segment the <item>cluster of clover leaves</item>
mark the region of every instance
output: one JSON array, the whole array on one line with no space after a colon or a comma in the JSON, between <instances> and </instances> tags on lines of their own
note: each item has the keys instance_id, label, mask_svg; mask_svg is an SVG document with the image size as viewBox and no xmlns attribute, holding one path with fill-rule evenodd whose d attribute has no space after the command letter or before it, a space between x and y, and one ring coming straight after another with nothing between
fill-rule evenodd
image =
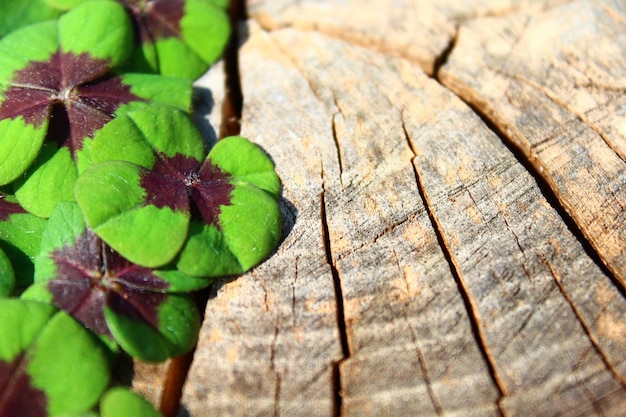
<instances>
[{"instance_id":1,"label":"cluster of clover leaves","mask_svg":"<svg viewBox=\"0 0 626 417\"><path fill-rule=\"evenodd\" d=\"M210 148L191 119L193 83L221 55L230 31L226 11L228 0L0 0L0 417L95 417L144 417L161 415L143 398L112 383L112 366L122 352L143 361L159 361L188 352L196 343L201 319L191 292L207 287L216 277L243 273L269 255L278 243L281 228L278 202L280 184L271 161L260 148L238 135L222 139Z\"/></svg>"}]
</instances>

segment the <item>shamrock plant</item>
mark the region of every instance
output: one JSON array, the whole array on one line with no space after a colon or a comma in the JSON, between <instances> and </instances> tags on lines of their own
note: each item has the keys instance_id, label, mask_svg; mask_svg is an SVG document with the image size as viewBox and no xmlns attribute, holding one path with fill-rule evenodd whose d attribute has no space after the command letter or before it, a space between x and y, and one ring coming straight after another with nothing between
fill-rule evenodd
<instances>
[{"instance_id":1,"label":"shamrock plant","mask_svg":"<svg viewBox=\"0 0 626 417\"><path fill-rule=\"evenodd\" d=\"M162 106L151 106L119 117L99 132L92 143L92 160L97 163L85 171L76 183L75 194L90 226L111 246L132 261L145 266L157 267L169 262L180 252L178 268L193 276L211 276L239 273L257 263L271 251L278 241L280 228L279 210L276 201L280 186L271 161L258 147L240 137L230 137L218 142L205 159L202 138L187 115L177 110ZM194 221L192 240L188 240L189 221ZM125 132L124 136L117 134L121 130Z\"/></svg>"},{"instance_id":2,"label":"shamrock plant","mask_svg":"<svg viewBox=\"0 0 626 417\"><path fill-rule=\"evenodd\" d=\"M135 39L133 51L124 67L135 72L155 73L192 79L196 79L206 71L209 66L219 58L228 40L230 32L229 20L225 10L228 5L228 0L115 0L126 9L135 30ZM38 7L21 6L22 10L16 10L15 6L7 8L14 14L21 13L31 22L41 21L47 16L53 16L90 0L36 0Z\"/></svg>"},{"instance_id":3,"label":"shamrock plant","mask_svg":"<svg viewBox=\"0 0 626 417\"><path fill-rule=\"evenodd\" d=\"M34 271L34 259L39 254L41 237L45 226L46 220L25 211L13 196L4 194L0 190L0 248L11 261L13 273L9 273L9 268L0 268L0 277L4 276L4 280L0 278L0 282L6 282L5 287L8 288L11 281L11 289L16 288L19 292L32 283ZM13 276L14 280L9 280L8 276Z\"/></svg>"},{"instance_id":4,"label":"shamrock plant","mask_svg":"<svg viewBox=\"0 0 626 417\"><path fill-rule=\"evenodd\" d=\"M228 39L230 28L228 18L224 10L228 1L220 0L119 0L130 12L138 32L137 45L130 59L130 65L134 70L151 71L163 74L194 79L200 76L220 55Z\"/></svg>"},{"instance_id":5,"label":"shamrock plant","mask_svg":"<svg viewBox=\"0 0 626 417\"><path fill-rule=\"evenodd\" d=\"M114 340L132 356L149 361L158 361L184 353L194 345L199 327L200 319L196 307L188 293L181 292L197 286L193 280L176 271L154 271L131 263L109 247L85 224L83 216L76 203L64 202L57 205L45 228L42 239L41 255L36 259L35 282L21 298L38 300L56 305L66 311L94 332Z\"/></svg>"},{"instance_id":6,"label":"shamrock plant","mask_svg":"<svg viewBox=\"0 0 626 417\"><path fill-rule=\"evenodd\" d=\"M16 197L28 211L47 218L56 202L72 199L72 189L79 170L89 162L88 145L84 142L111 120L137 103L149 100L163 102L189 110L192 92L190 81L175 78L141 74L117 74L112 71L127 59L132 49L132 26L124 9L118 3L107 1L94 1L77 6L58 20L28 26L15 31L0 41L0 162L0 185L16 180ZM76 36L85 25L89 26L91 36ZM13 157L18 152L23 158Z\"/></svg>"},{"instance_id":7,"label":"shamrock plant","mask_svg":"<svg viewBox=\"0 0 626 417\"><path fill-rule=\"evenodd\" d=\"M0 0L0 416L117 417L156 417L160 415L147 401L124 387L111 387L111 369L121 352L143 361L159 361L186 353L196 344L201 318L193 293L210 285L216 277L242 274L266 258L277 246L282 231L279 206L280 183L270 159L260 148L239 135L221 139L210 150L191 118L193 83L221 54L229 36L227 0L39 0L18 3Z\"/></svg>"},{"instance_id":8,"label":"shamrock plant","mask_svg":"<svg viewBox=\"0 0 626 417\"><path fill-rule=\"evenodd\" d=\"M110 384L113 355L101 341L68 314L49 305L35 302L13 299L0 302L0 355L0 416L7 417L21 416L28 417L98 417L91 411L99 401L100 417L155 417L162 416L146 400L125 388L116 387L104 392Z\"/></svg>"},{"instance_id":9,"label":"shamrock plant","mask_svg":"<svg viewBox=\"0 0 626 417\"><path fill-rule=\"evenodd\" d=\"M66 313L45 304L12 299L0 301L0 385L0 416L44 416L69 415L90 410L110 383L110 368L112 357L103 344L93 335Z\"/></svg>"}]
</instances>

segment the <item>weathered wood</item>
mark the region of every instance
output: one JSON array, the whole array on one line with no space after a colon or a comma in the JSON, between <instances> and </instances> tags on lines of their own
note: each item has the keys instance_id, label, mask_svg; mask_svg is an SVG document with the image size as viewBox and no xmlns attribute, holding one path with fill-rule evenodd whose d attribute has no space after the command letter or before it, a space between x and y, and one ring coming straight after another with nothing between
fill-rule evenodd
<instances>
[{"instance_id":1,"label":"weathered wood","mask_svg":"<svg viewBox=\"0 0 626 417\"><path fill-rule=\"evenodd\" d=\"M499 403L505 415L555 415L564 412L568 415L619 415L626 400L623 372L626 368L626 355L623 337L607 334L623 327L626 317L626 303L611 281L586 253L556 212L545 199L531 177L494 135L480 128L480 118L468 114L467 107L437 84L423 84L411 92L412 99L423 103L405 114L405 125L417 157L413 160L452 258L464 289L468 294L482 343L494 368L494 376L503 395Z\"/></svg>"},{"instance_id":2,"label":"weathered wood","mask_svg":"<svg viewBox=\"0 0 626 417\"><path fill-rule=\"evenodd\" d=\"M266 30L290 27L305 31L314 31L345 40L353 44L360 45L385 54L404 58L418 65L427 73L432 75L440 57L446 50L454 37L457 27L461 22L481 16L502 15L520 10L528 11L540 10L559 4L568 2L565 0L542 0L538 1L518 0L476 0L472 1L444 0L398 0L394 1L376 0L247 0L248 14Z\"/></svg>"},{"instance_id":3,"label":"weathered wood","mask_svg":"<svg viewBox=\"0 0 626 417\"><path fill-rule=\"evenodd\" d=\"M615 277L626 287L626 97L626 57L625 37L626 21L626 2L609 1L578 1L537 14L518 13L495 19L478 19L461 27L455 49L441 72L442 82L477 107L506 134L506 138L520 148L544 179Z\"/></svg>"},{"instance_id":4,"label":"weathered wood","mask_svg":"<svg viewBox=\"0 0 626 417\"><path fill-rule=\"evenodd\" d=\"M621 2L548 1L410 2L338 1L250 0L247 38L240 51L244 107L241 133L262 146L274 160L284 188L285 239L275 255L253 271L220 287L208 305L200 341L183 400L190 416L414 416L621 416L626 405L626 305L623 277L626 219L624 67L625 5ZM507 146L522 149L516 155Z\"/></svg>"},{"instance_id":5,"label":"weathered wood","mask_svg":"<svg viewBox=\"0 0 626 417\"><path fill-rule=\"evenodd\" d=\"M302 132L299 140L318 144L319 150L303 157L321 164L324 196L323 220L327 223L329 247L337 278L341 285L349 356L340 367L344 415L436 415L440 410L471 409L482 415L494 414L497 393L475 341L463 302L431 225L417 186L411 163L412 154L403 130L399 112L387 96L387 86L399 75L389 69L386 57L312 33L305 36L294 30L284 30L268 35L255 31L242 49L242 73L245 86L257 85L247 99L244 128L251 138L267 141L276 117L285 120L286 129L301 124L305 113L285 106L267 97L293 95L294 84L308 87L295 95L300 103L308 95L323 112L311 131ZM289 189L290 166L299 166L303 160L294 156L293 149L277 134L269 151L285 155L282 180ZM296 71L292 77L281 77L275 82L255 82L277 73L285 74L285 66L291 67L292 61ZM273 68L258 65L260 57L283 65ZM300 116L287 118L291 111Z\"/></svg>"}]
</instances>

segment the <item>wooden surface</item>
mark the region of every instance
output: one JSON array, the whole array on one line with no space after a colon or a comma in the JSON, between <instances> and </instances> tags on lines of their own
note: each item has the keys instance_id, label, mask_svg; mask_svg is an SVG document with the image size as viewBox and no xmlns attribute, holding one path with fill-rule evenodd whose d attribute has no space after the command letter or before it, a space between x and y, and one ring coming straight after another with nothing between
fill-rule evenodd
<instances>
[{"instance_id":1,"label":"wooden surface","mask_svg":"<svg viewBox=\"0 0 626 417\"><path fill-rule=\"evenodd\" d=\"M241 133L263 147L275 162L283 184L284 239L276 254L248 274L218 287L208 304L198 347L183 395L184 416L623 416L626 403L626 2L616 1L506 1L250 0L239 55L244 105ZM205 80L217 103L223 93L217 74ZM152 393L150 384L137 380L137 389Z\"/></svg>"}]
</instances>

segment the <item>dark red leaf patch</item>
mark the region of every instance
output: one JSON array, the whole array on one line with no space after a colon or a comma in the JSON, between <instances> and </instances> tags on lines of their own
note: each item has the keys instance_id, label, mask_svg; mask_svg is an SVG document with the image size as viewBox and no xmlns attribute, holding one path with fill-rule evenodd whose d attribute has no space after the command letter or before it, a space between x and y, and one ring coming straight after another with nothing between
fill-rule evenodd
<instances>
[{"instance_id":1,"label":"dark red leaf patch","mask_svg":"<svg viewBox=\"0 0 626 417\"><path fill-rule=\"evenodd\" d=\"M158 308L167 296L165 292L169 284L152 273L150 269L134 265L114 251L103 242L90 230L86 230L72 246L56 250L50 255L56 265L56 278L48 282L48 289L53 296L53 304L68 312L87 327L101 334L111 335L104 317L104 308L108 307L119 314L140 322L145 322L156 328L158 327Z\"/></svg>"},{"instance_id":2,"label":"dark red leaf patch","mask_svg":"<svg viewBox=\"0 0 626 417\"><path fill-rule=\"evenodd\" d=\"M135 27L139 34L139 38L142 42L153 43L158 39L162 39L170 37L178 37L181 31L180 22L184 14L184 6L185 4L183 0L155 0L151 1L141 0L117 0L121 3L129 10L133 19Z\"/></svg>"},{"instance_id":3,"label":"dark red leaf patch","mask_svg":"<svg viewBox=\"0 0 626 417\"><path fill-rule=\"evenodd\" d=\"M192 218L202 221L208 225L213 225L219 228L219 218L221 207L231 205L231 193L234 187L230 182L232 177L216 166L207 161L201 166L197 160L178 154L171 159L161 154L157 159L155 166L142 177L141 185L147 192L146 203L154 205L159 208L166 207L187 212L191 210Z\"/></svg>"},{"instance_id":4,"label":"dark red leaf patch","mask_svg":"<svg viewBox=\"0 0 626 417\"><path fill-rule=\"evenodd\" d=\"M7 201L5 198L5 195L0 192L0 221L5 221L13 214L25 213L25 211L19 204Z\"/></svg>"},{"instance_id":5,"label":"dark red leaf patch","mask_svg":"<svg viewBox=\"0 0 626 417\"><path fill-rule=\"evenodd\" d=\"M193 204L197 209L203 220L207 225L213 225L219 228L219 217L221 210L221 206L227 206L231 204L231 200L230 196L234 186L230 183L231 177L216 166L207 161L202 167L199 173L197 182L192 186L190 191Z\"/></svg>"},{"instance_id":6,"label":"dark red leaf patch","mask_svg":"<svg viewBox=\"0 0 626 417\"><path fill-rule=\"evenodd\" d=\"M47 399L44 392L35 388L31 384L31 378L26 372L26 364L23 355L19 355L12 362L0 361L0 417L13 417L18 416L43 417L47 417Z\"/></svg>"},{"instance_id":7,"label":"dark red leaf patch","mask_svg":"<svg viewBox=\"0 0 626 417\"><path fill-rule=\"evenodd\" d=\"M0 107L0 119L23 117L26 122L36 127L40 127L46 119L50 119L48 139L70 148L73 153L82 148L82 140L86 137L93 137L94 132L99 129L112 119L116 110L123 104L142 99L131 93L129 86L124 85L119 77L106 75L110 69L108 60L94 58L85 53L79 55L59 52L51 56L49 60L42 62L33 62L21 70L17 71L11 82L11 87L5 91L5 99Z\"/></svg>"}]
</instances>

